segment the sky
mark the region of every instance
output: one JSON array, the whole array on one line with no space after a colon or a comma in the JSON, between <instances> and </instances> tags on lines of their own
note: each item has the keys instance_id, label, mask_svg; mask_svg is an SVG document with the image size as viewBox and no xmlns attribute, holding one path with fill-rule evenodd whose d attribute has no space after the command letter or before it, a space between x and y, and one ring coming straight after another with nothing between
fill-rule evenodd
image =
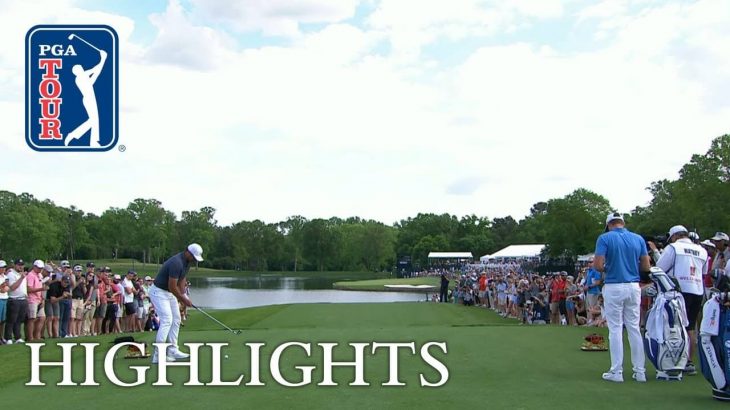
<instances>
[{"instance_id":1,"label":"sky","mask_svg":"<svg viewBox=\"0 0 730 410\"><path fill-rule=\"evenodd\" d=\"M421 212L522 218L534 203L564 196L581 186L605 196L616 210L627 213L651 200L647 188L652 181L677 178L679 169L695 154L705 154L714 138L730 131L730 8L725 0L672 1L482 0L154 0L144 1L38 0L0 0L0 153L0 190L24 193L98 214L111 207L124 207L135 198L154 198L179 216L182 211L214 206L219 225L257 219L274 223L292 215L319 218L358 216L390 224ZM99 153L34 152L26 144L24 134L24 37L29 28L38 24L108 24L120 35L120 86L119 143L127 149Z\"/></svg>"}]
</instances>

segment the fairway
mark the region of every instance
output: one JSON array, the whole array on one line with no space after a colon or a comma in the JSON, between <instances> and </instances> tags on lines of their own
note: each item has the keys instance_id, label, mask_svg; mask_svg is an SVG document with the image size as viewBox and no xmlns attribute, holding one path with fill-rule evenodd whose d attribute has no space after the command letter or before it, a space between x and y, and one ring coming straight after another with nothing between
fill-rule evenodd
<instances>
[{"instance_id":1,"label":"fairway","mask_svg":"<svg viewBox=\"0 0 730 410\"><path fill-rule=\"evenodd\" d=\"M266 386L208 387L181 386L187 379L187 369L172 368L167 371L173 387L151 387L158 373L154 367L149 370L146 385L129 388L115 387L106 380L102 370L103 355L112 337L71 339L65 341L103 341L96 363L97 380L102 387L27 387L22 384L29 379L29 348L20 345L3 346L0 351L4 371L0 373L0 393L30 408L42 408L53 402L53 408L69 409L85 407L93 403L95 408L177 409L198 408L225 409L232 408L387 408L444 409L458 408L561 409L569 408L616 409L720 408L722 404L710 399L709 385L701 375L689 377L678 383L656 382L653 369L648 371L649 383L641 384L631 381L629 371L624 384L607 383L599 378L609 365L608 352L580 352L579 347L583 336L595 329L520 325L514 320L500 318L491 311L450 304L420 303L391 303L387 304L321 304L283 305L228 311L210 311L213 315L234 328L245 329L240 336L219 330L216 325L197 312L191 312L190 319L181 330L181 342L226 342L230 344L225 352L231 358L223 360L223 381L235 380L242 371L248 380L251 364L245 342L265 342L261 357L261 380ZM419 387L419 373L432 382L439 379L438 373L416 356L402 350L399 359L399 377L407 387L384 387L380 385L388 379L387 350L365 354L365 378L370 387L350 387L354 372L351 368L334 368L334 378L339 387L319 387L315 384L322 380L322 354L315 342L338 342L334 360L352 361L353 353L347 342L416 342L417 349L427 341L445 341L448 346L448 355L432 349L432 354L449 368L450 379L444 386L436 388ZM311 385L297 388L282 387L271 378L268 358L276 346L289 341L312 343L312 356L307 358L299 348L285 351L279 366L285 378L293 382L301 381L301 373L293 368L297 365L316 365ZM128 382L134 380L134 373L125 367L149 364L148 359L128 360L118 358L115 363L120 378ZM201 356L201 382L210 381L210 359L207 349ZM83 382L82 349L74 357L74 381ZM42 380L52 383L60 381L60 369L42 369ZM45 360L60 360L60 348L42 356ZM137 340L152 341L153 333L135 334ZM158 401L164 395L166 402Z\"/></svg>"}]
</instances>

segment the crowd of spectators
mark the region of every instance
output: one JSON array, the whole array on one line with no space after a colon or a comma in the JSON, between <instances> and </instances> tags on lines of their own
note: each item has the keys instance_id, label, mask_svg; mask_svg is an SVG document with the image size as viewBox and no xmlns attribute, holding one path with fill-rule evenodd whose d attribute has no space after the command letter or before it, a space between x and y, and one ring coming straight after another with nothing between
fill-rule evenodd
<instances>
[{"instance_id":1,"label":"crowd of spectators","mask_svg":"<svg viewBox=\"0 0 730 410\"><path fill-rule=\"evenodd\" d=\"M0 344L35 342L51 338L69 338L105 334L154 330L158 327L159 321L147 293L154 280L150 276L142 277L130 270L123 276L116 274L108 267L97 268L93 262L87 262L85 270L80 263L72 266L66 259L58 264L36 260L28 267L22 259L9 263L0 259Z\"/></svg>"},{"instance_id":2,"label":"crowd of spectators","mask_svg":"<svg viewBox=\"0 0 730 410\"><path fill-rule=\"evenodd\" d=\"M581 263L572 274L562 271L539 274L529 266L513 262L500 263L494 262L481 265L466 265L459 268L428 269L414 276L439 276L441 280L441 297L433 300L492 309L504 317L515 318L526 324L580 325L606 327L606 322L601 291L603 283L602 274L593 268L593 259ZM712 238L700 242L699 237L693 237L694 241L706 249L710 257L708 273L703 279L707 294L713 285L709 272L715 269L730 269L730 264L726 264L730 251L728 236L719 231ZM642 293L641 314L642 327L653 300L651 291ZM642 283L642 288L651 287L651 282ZM659 253L654 253L654 263L659 257Z\"/></svg>"}]
</instances>

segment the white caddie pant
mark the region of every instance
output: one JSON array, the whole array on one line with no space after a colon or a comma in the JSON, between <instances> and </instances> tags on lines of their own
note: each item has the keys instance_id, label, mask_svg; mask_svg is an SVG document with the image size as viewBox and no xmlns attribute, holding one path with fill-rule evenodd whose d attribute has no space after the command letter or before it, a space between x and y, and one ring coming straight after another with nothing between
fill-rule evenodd
<instances>
[{"instance_id":1,"label":"white caddie pant","mask_svg":"<svg viewBox=\"0 0 730 410\"><path fill-rule=\"evenodd\" d=\"M609 342L611 361L610 372L623 372L623 326L626 326L631 352L631 358L634 372L645 373L645 357L642 338L640 331L640 311L641 291L638 283L620 283L616 284L605 284L603 290L605 314L609 330Z\"/></svg>"},{"instance_id":2,"label":"white caddie pant","mask_svg":"<svg viewBox=\"0 0 730 410\"><path fill-rule=\"evenodd\" d=\"M172 349L177 351L178 345L178 337L181 321L179 306L177 299L171 292L161 289L153 285L149 291L150 299L157 312L160 323L156 338L156 343L168 343L172 344Z\"/></svg>"}]
</instances>

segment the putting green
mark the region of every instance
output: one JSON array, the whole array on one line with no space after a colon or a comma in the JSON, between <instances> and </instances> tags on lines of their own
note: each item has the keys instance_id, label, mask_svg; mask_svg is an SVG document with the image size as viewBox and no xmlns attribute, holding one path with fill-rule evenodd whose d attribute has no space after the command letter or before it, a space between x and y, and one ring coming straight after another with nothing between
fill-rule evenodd
<instances>
[{"instance_id":1,"label":"putting green","mask_svg":"<svg viewBox=\"0 0 730 410\"><path fill-rule=\"evenodd\" d=\"M102 341L95 365L99 387L28 387L23 385L29 378L29 348L21 345L0 346L0 395L26 407L70 409L84 407L113 409L262 408L386 408L431 409L458 408L563 409L567 408L618 409L719 408L724 405L709 398L709 385L702 376L687 377L681 382L660 382L653 380L654 370L649 370L649 383L639 384L630 380L630 372L624 384L604 382L599 376L609 365L608 352L583 352L579 350L584 335L596 329L519 325L515 320L503 319L485 309L447 304L419 303L391 303L387 304L321 304L289 305L209 312L231 327L245 329L240 337L218 329L217 325L195 311L181 333L181 342L226 342L231 345L223 352L230 357L222 361L224 381L233 380L241 373L250 374L249 350L242 345L247 342L265 343L261 356L260 374L265 386L195 387L181 385L188 379L187 369L172 368L167 371L173 387L152 387L158 375L155 366L149 370L146 385L129 388L117 387L108 382L103 372L103 355L112 337L63 340L77 342ZM368 387L351 387L354 371L350 368L334 368L334 380L341 384L337 387L320 387L316 385L322 378L322 353L316 342L341 343L335 350L335 361L353 360L353 352L347 342L416 342L417 348L429 341L445 341L449 347L446 356L432 348L431 353L449 368L450 380L441 388L420 387L420 373L430 381L437 381L440 375L417 356L402 349L399 356L399 376L407 387L380 386L388 380L388 351L384 350L372 355L367 348L365 356L365 379L372 384ZM307 358L300 349L286 350L279 365L284 377L293 382L301 380L301 374L294 365L314 365L313 383L305 387L283 387L275 382L269 371L269 359L275 347L289 341L312 343L312 356ZM121 380L134 381L134 373L128 366L149 364L147 360L123 360L120 353L114 365ZM74 380L81 383L85 377L82 365L83 352L79 347L74 356ZM201 382L210 381L210 357L205 349L201 354ZM42 380L52 383L61 381L60 368L42 369ZM41 356L45 360L60 360L60 349L52 347ZM152 342L153 333L134 334L137 340ZM625 368L630 371L627 350Z\"/></svg>"}]
</instances>

